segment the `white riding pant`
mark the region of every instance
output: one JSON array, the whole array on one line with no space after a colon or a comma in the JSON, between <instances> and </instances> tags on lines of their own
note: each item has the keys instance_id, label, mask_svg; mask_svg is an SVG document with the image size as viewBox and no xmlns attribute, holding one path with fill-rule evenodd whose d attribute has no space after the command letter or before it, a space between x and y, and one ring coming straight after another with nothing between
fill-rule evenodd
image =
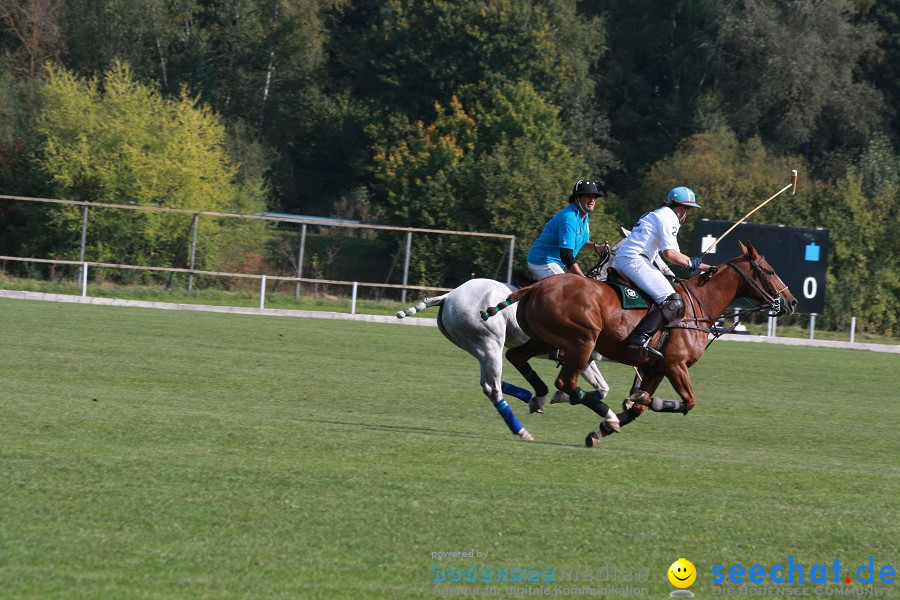
<instances>
[{"instance_id":1,"label":"white riding pant","mask_svg":"<svg viewBox=\"0 0 900 600\"><path fill-rule=\"evenodd\" d=\"M643 254L633 257L616 256L615 266L617 270L630 279L653 299L656 304L661 304L667 297L675 292L674 288L665 276Z\"/></svg>"},{"instance_id":2,"label":"white riding pant","mask_svg":"<svg viewBox=\"0 0 900 600\"><path fill-rule=\"evenodd\" d=\"M534 264L529 262L527 265L533 276L538 280L540 280L556 274L561 274L565 272L561 266L556 263L542 264Z\"/></svg>"}]
</instances>

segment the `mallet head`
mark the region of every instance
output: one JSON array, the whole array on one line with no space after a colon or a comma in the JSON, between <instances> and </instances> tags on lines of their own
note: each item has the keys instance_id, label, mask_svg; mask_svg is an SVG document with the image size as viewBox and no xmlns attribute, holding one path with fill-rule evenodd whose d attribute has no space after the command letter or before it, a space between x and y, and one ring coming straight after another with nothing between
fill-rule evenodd
<instances>
[{"instance_id":1,"label":"mallet head","mask_svg":"<svg viewBox=\"0 0 900 600\"><path fill-rule=\"evenodd\" d=\"M792 171L792 176L791 195L795 195L797 188L798 173L796 169Z\"/></svg>"}]
</instances>

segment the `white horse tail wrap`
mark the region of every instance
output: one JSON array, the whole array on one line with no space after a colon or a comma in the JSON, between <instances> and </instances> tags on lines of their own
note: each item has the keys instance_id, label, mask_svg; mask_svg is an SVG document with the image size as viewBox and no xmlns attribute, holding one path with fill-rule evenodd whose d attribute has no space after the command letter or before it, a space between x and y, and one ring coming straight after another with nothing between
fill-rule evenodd
<instances>
[{"instance_id":1,"label":"white horse tail wrap","mask_svg":"<svg viewBox=\"0 0 900 600\"><path fill-rule=\"evenodd\" d=\"M435 306L440 306L449 293L432 298L426 298L417 304L402 311L398 311L395 316L399 319L411 316L426 309L427 308Z\"/></svg>"}]
</instances>

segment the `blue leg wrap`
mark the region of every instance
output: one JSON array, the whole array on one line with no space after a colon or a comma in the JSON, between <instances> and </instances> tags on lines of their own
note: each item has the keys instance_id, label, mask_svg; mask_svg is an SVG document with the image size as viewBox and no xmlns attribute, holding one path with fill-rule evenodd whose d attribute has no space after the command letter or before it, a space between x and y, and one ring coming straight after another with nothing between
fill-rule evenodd
<instances>
[{"instance_id":1,"label":"blue leg wrap","mask_svg":"<svg viewBox=\"0 0 900 600\"><path fill-rule=\"evenodd\" d=\"M511 431L514 435L524 428L514 415L511 409L505 400L502 400L495 405L498 412L504 420Z\"/></svg>"},{"instance_id":2,"label":"blue leg wrap","mask_svg":"<svg viewBox=\"0 0 900 600\"><path fill-rule=\"evenodd\" d=\"M532 397L532 393L529 391L506 382L501 382L501 389L502 393L516 397L526 403L530 401Z\"/></svg>"}]
</instances>

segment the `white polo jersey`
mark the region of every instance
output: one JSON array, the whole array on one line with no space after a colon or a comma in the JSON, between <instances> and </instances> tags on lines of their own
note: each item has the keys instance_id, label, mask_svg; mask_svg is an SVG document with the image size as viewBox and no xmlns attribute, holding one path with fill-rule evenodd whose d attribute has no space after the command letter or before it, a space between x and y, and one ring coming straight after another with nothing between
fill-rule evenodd
<instances>
[{"instance_id":1,"label":"white polo jersey","mask_svg":"<svg viewBox=\"0 0 900 600\"><path fill-rule=\"evenodd\" d=\"M652 264L659 252L670 249L680 252L676 237L681 225L675 212L671 208L663 206L642 216L634 226L630 234L617 251L614 265L617 270L628 277L659 304L668 296L674 292L673 286L662 273Z\"/></svg>"},{"instance_id":2,"label":"white polo jersey","mask_svg":"<svg viewBox=\"0 0 900 600\"><path fill-rule=\"evenodd\" d=\"M659 252L670 249L680 251L676 237L681 225L675 212L670 207L664 206L642 216L633 227L630 234L617 251L617 257L634 257L642 255L650 261L654 260Z\"/></svg>"}]
</instances>

